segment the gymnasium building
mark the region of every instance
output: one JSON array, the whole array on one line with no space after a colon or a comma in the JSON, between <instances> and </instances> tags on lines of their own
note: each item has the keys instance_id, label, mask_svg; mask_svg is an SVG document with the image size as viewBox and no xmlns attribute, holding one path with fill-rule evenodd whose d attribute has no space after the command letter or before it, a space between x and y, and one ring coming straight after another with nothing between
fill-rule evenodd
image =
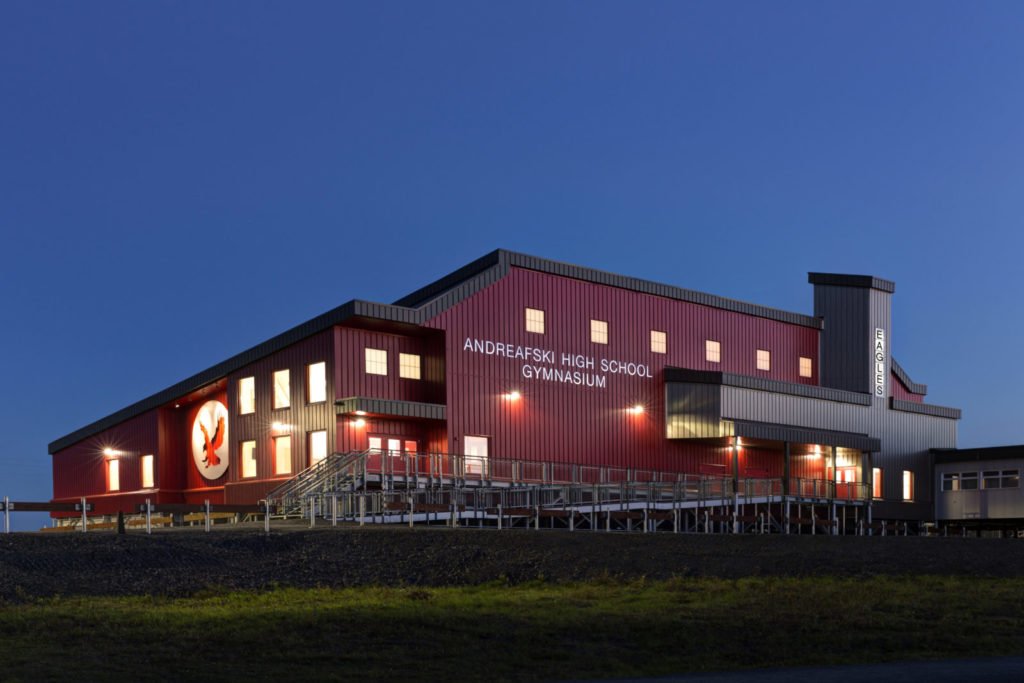
<instances>
[{"instance_id":1,"label":"gymnasium building","mask_svg":"<svg viewBox=\"0 0 1024 683\"><path fill-rule=\"evenodd\" d=\"M738 517L739 504L759 501L776 526L784 518L826 519L848 531L878 519L915 523L936 520L935 453L955 450L959 409L926 403L927 387L911 376L914 360L893 357L892 310L895 283L874 276L810 273L814 309L809 313L792 312L498 249L389 305L355 299L52 442L54 502L90 499L97 515L137 511L140 502L252 504L317 479L317 493L392 491L475 485L480 491L548 486L609 487L672 485L676 507L716 503ZM1018 487L995 460L977 471L1000 471L999 482ZM600 511L592 497L589 524Z\"/></svg>"}]
</instances>

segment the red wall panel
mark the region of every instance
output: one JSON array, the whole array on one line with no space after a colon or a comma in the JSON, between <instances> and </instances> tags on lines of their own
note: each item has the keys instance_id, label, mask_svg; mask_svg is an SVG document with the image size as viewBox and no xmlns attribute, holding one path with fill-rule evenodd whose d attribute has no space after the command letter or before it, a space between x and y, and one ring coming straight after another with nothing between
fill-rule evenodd
<instances>
[{"instance_id":1,"label":"red wall panel","mask_svg":"<svg viewBox=\"0 0 1024 683\"><path fill-rule=\"evenodd\" d=\"M890 377L890 395L898 400L908 401L920 403L923 403L924 395L912 393L908 390L898 378L894 372Z\"/></svg>"},{"instance_id":2,"label":"red wall panel","mask_svg":"<svg viewBox=\"0 0 1024 683\"><path fill-rule=\"evenodd\" d=\"M52 455L53 469L54 499L59 500L107 494L107 472L106 463L109 458L103 454L104 449L109 448L125 453L116 457L120 462L120 494L141 489L141 455L158 453L158 425L156 413L150 412L136 417Z\"/></svg>"},{"instance_id":3,"label":"red wall panel","mask_svg":"<svg viewBox=\"0 0 1024 683\"><path fill-rule=\"evenodd\" d=\"M384 399L434 403L441 403L445 400L444 387L444 347L440 336L435 333L430 336L414 337L339 326L335 328L335 352L337 360L335 367L335 383L336 397L340 399L355 396L372 397ZM365 370L365 351L367 347L387 351L388 375L367 374ZM401 378L399 374L399 357L401 353L421 355L421 380Z\"/></svg>"},{"instance_id":4,"label":"red wall panel","mask_svg":"<svg viewBox=\"0 0 1024 683\"><path fill-rule=\"evenodd\" d=\"M705 445L664 439L664 367L671 366L731 372L792 382L817 384L818 333L815 329L513 267L505 278L426 323L446 331L449 451L462 452L460 440L464 435L489 436L491 457L593 464L671 471L696 471L701 463L721 461L721 454ZM577 369L604 377L604 389L524 377L524 365L566 370L561 354L578 354L594 361L594 369ZM467 338L540 348L554 353L554 363L533 363L464 349ZM601 359L644 364L652 377L600 372ZM525 332L525 307L545 310L546 334ZM610 343L603 345L590 342L590 320L607 321ZM667 354L653 353L650 348L650 330L667 332ZM706 339L721 341L721 363L705 361ZM770 350L772 365L770 372L756 370L756 349ZM814 377L799 378L799 356L813 359ZM503 396L514 389L522 394L517 402ZM626 410L637 403L646 410L638 415Z\"/></svg>"}]
</instances>

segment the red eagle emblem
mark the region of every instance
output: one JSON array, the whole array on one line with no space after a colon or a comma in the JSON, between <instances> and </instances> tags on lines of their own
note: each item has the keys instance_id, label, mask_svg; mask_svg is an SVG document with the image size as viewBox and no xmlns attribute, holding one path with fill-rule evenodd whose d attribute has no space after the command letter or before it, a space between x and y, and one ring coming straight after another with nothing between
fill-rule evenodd
<instances>
[{"instance_id":1,"label":"red eagle emblem","mask_svg":"<svg viewBox=\"0 0 1024 683\"><path fill-rule=\"evenodd\" d=\"M208 433L206 426L201 423L199 425L204 437L205 443L203 449L206 456L203 460L207 467L211 466L215 467L220 464L220 460L215 451L223 445L224 437L224 417L219 417L216 429L212 440Z\"/></svg>"}]
</instances>

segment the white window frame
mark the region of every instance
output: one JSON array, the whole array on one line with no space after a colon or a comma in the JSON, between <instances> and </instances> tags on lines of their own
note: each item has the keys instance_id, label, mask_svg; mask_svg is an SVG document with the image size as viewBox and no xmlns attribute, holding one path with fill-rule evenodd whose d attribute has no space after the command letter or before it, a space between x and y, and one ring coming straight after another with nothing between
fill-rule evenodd
<instances>
[{"instance_id":1,"label":"white window frame","mask_svg":"<svg viewBox=\"0 0 1024 683\"><path fill-rule=\"evenodd\" d=\"M120 461L116 459L111 459L107 461L107 490L111 492L120 491Z\"/></svg>"},{"instance_id":2,"label":"white window frame","mask_svg":"<svg viewBox=\"0 0 1024 683\"><path fill-rule=\"evenodd\" d=\"M914 473L909 470L903 470L902 477L902 500L905 502L913 502L915 493L914 488Z\"/></svg>"},{"instance_id":3,"label":"white window frame","mask_svg":"<svg viewBox=\"0 0 1024 683\"><path fill-rule=\"evenodd\" d=\"M256 409L255 384L255 376L240 378L238 382L238 393L239 415L246 415L255 413Z\"/></svg>"},{"instance_id":4,"label":"white window frame","mask_svg":"<svg viewBox=\"0 0 1024 683\"><path fill-rule=\"evenodd\" d=\"M764 349L756 349L756 364L757 370L762 371L770 372L771 368L771 354L770 350Z\"/></svg>"},{"instance_id":5,"label":"white window frame","mask_svg":"<svg viewBox=\"0 0 1024 683\"><path fill-rule=\"evenodd\" d=\"M145 489L154 488L155 484L154 457L152 454L141 455L140 464L141 487Z\"/></svg>"},{"instance_id":6,"label":"white window frame","mask_svg":"<svg viewBox=\"0 0 1024 683\"><path fill-rule=\"evenodd\" d=\"M872 498L876 500L880 500L884 498L884 486L883 469L875 466L872 470Z\"/></svg>"},{"instance_id":7,"label":"white window frame","mask_svg":"<svg viewBox=\"0 0 1024 683\"><path fill-rule=\"evenodd\" d=\"M326 402L327 398L327 375L326 362L322 361L307 365L307 403L314 404Z\"/></svg>"},{"instance_id":8,"label":"white window frame","mask_svg":"<svg viewBox=\"0 0 1024 683\"><path fill-rule=\"evenodd\" d=\"M256 440L245 440L240 443L240 449L239 456L241 464L241 478L245 479L254 478L257 476ZM251 444L251 449L247 454L247 446Z\"/></svg>"},{"instance_id":9,"label":"white window frame","mask_svg":"<svg viewBox=\"0 0 1024 683\"><path fill-rule=\"evenodd\" d=\"M608 343L609 333L608 322L603 320L591 319L590 322L590 339L591 343L607 345Z\"/></svg>"},{"instance_id":10,"label":"white window frame","mask_svg":"<svg viewBox=\"0 0 1024 683\"><path fill-rule=\"evenodd\" d=\"M387 376L388 372L387 363L388 365L388 350L365 347L365 373L370 375Z\"/></svg>"},{"instance_id":11,"label":"white window frame","mask_svg":"<svg viewBox=\"0 0 1024 683\"><path fill-rule=\"evenodd\" d=\"M545 310L525 307L525 330L530 333L545 334Z\"/></svg>"},{"instance_id":12,"label":"white window frame","mask_svg":"<svg viewBox=\"0 0 1024 683\"><path fill-rule=\"evenodd\" d=\"M651 330L650 333L650 340L651 352L663 354L667 353L667 333L663 331Z\"/></svg>"},{"instance_id":13,"label":"white window frame","mask_svg":"<svg viewBox=\"0 0 1024 683\"><path fill-rule=\"evenodd\" d=\"M275 370L272 375L273 393L273 410L290 408L290 371L287 369Z\"/></svg>"},{"instance_id":14,"label":"white window frame","mask_svg":"<svg viewBox=\"0 0 1024 683\"><path fill-rule=\"evenodd\" d=\"M421 380L421 366L422 362L420 354L399 353L399 374L400 378L417 380Z\"/></svg>"},{"instance_id":15,"label":"white window frame","mask_svg":"<svg viewBox=\"0 0 1024 683\"><path fill-rule=\"evenodd\" d=\"M799 376L802 378L811 378L813 375L813 359L807 357L799 356Z\"/></svg>"},{"instance_id":16,"label":"white window frame","mask_svg":"<svg viewBox=\"0 0 1024 683\"><path fill-rule=\"evenodd\" d=\"M705 343L705 358L707 362L717 363L721 363L721 342L716 340L707 339Z\"/></svg>"}]
</instances>

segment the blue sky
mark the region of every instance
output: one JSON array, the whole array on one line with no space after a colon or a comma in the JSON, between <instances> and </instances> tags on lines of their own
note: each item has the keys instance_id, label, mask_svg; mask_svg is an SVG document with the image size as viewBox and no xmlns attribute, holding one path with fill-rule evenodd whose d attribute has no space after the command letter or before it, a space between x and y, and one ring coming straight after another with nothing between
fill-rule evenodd
<instances>
[{"instance_id":1,"label":"blue sky","mask_svg":"<svg viewBox=\"0 0 1024 683\"><path fill-rule=\"evenodd\" d=\"M1024 383L1021 253L1024 244L1024 6L1019 3L475 2L9 2L0 5L0 227L3 237L0 415L9 441L0 454L0 495L45 500L52 492L46 443L351 298L390 301L498 246L806 313L813 309L807 271L866 273L896 281L891 351L915 380L930 385L929 402L964 408L959 441L965 446L1024 443L1019 387Z\"/></svg>"}]
</instances>

